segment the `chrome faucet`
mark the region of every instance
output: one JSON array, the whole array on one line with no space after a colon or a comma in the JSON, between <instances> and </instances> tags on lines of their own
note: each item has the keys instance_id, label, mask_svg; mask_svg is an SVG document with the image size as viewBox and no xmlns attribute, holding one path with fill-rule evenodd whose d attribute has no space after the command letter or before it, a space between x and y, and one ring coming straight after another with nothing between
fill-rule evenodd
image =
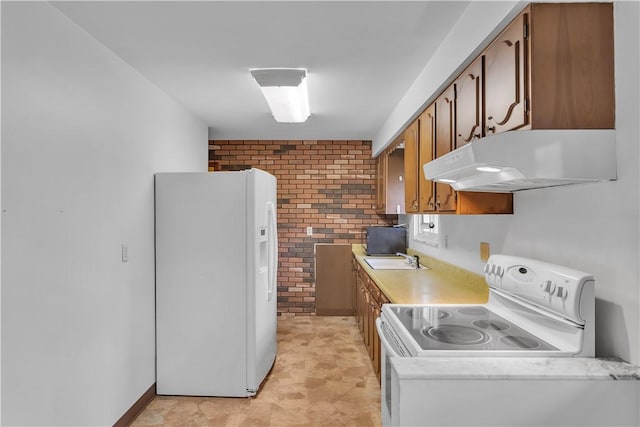
<instances>
[{"instance_id":1,"label":"chrome faucet","mask_svg":"<svg viewBox=\"0 0 640 427\"><path fill-rule=\"evenodd\" d=\"M406 258L409 265L413 265L417 269L421 268L420 267L419 256L415 255L412 256L404 253L397 252L396 254L397 256L401 256Z\"/></svg>"}]
</instances>

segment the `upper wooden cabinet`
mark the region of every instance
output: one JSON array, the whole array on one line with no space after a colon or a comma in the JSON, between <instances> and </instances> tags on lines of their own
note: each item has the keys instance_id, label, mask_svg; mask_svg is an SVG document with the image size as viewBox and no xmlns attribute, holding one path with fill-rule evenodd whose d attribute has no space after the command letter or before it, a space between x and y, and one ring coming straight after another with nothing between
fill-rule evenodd
<instances>
[{"instance_id":1,"label":"upper wooden cabinet","mask_svg":"<svg viewBox=\"0 0 640 427\"><path fill-rule=\"evenodd\" d=\"M578 3L558 4L534 3L524 12L529 14L529 37L531 97L531 128L536 129L611 129L615 127L614 50L613 3Z\"/></svg>"},{"instance_id":2,"label":"upper wooden cabinet","mask_svg":"<svg viewBox=\"0 0 640 427\"><path fill-rule=\"evenodd\" d=\"M595 129L614 128L615 120L613 6L609 3L534 3L527 7L483 52L484 70L485 135L517 129Z\"/></svg>"},{"instance_id":3,"label":"upper wooden cabinet","mask_svg":"<svg viewBox=\"0 0 640 427\"><path fill-rule=\"evenodd\" d=\"M485 122L483 135L488 135L516 129L529 124L528 102L529 97L528 68L526 37L529 13L525 12L516 18L492 43L485 51L481 58L484 62L484 99L485 109L484 116Z\"/></svg>"},{"instance_id":4,"label":"upper wooden cabinet","mask_svg":"<svg viewBox=\"0 0 640 427\"><path fill-rule=\"evenodd\" d=\"M383 151L376 159L376 213L386 213L386 198L387 190L386 186L387 164L388 157L386 151Z\"/></svg>"},{"instance_id":5,"label":"upper wooden cabinet","mask_svg":"<svg viewBox=\"0 0 640 427\"><path fill-rule=\"evenodd\" d=\"M483 58L481 57L473 62L456 80L454 84L455 88L456 106L456 129L455 148L462 146L470 142L483 136L484 118L483 62Z\"/></svg>"},{"instance_id":6,"label":"upper wooden cabinet","mask_svg":"<svg viewBox=\"0 0 640 427\"><path fill-rule=\"evenodd\" d=\"M435 184L432 180L427 180L421 166L435 158L435 140L436 118L436 106L432 104L418 117L419 125L419 151L418 168L419 204L420 212L431 212L435 211L436 202L435 197Z\"/></svg>"},{"instance_id":7,"label":"upper wooden cabinet","mask_svg":"<svg viewBox=\"0 0 640 427\"><path fill-rule=\"evenodd\" d=\"M403 132L404 150L404 173L405 213L415 213L419 211L419 199L420 195L419 180L420 169L419 160L418 129L418 120L416 120Z\"/></svg>"},{"instance_id":8,"label":"upper wooden cabinet","mask_svg":"<svg viewBox=\"0 0 640 427\"><path fill-rule=\"evenodd\" d=\"M401 136L387 149L382 152L376 159L377 163L376 188L376 212L380 214L404 214L404 155L403 140Z\"/></svg>"},{"instance_id":9,"label":"upper wooden cabinet","mask_svg":"<svg viewBox=\"0 0 640 427\"><path fill-rule=\"evenodd\" d=\"M435 125L435 158L439 157L455 149L456 123L456 109L455 86L451 84L435 101L436 114ZM456 193L450 185L437 182L435 185L435 210L442 212L456 212Z\"/></svg>"},{"instance_id":10,"label":"upper wooden cabinet","mask_svg":"<svg viewBox=\"0 0 640 427\"><path fill-rule=\"evenodd\" d=\"M418 117L401 136L405 144L404 183L405 208L407 213L430 212L466 214L497 213L513 213L512 194L456 192L448 184L432 183L423 176L422 165L472 141L496 133L532 129L613 129L615 122L613 5L609 3L533 3L525 8Z\"/></svg>"},{"instance_id":11,"label":"upper wooden cabinet","mask_svg":"<svg viewBox=\"0 0 640 427\"><path fill-rule=\"evenodd\" d=\"M613 8L611 3L573 3L567 4L533 3L511 22L455 81L457 131L456 148L469 143L472 139L517 129L574 129L613 128L615 119L613 21Z\"/></svg>"}]
</instances>

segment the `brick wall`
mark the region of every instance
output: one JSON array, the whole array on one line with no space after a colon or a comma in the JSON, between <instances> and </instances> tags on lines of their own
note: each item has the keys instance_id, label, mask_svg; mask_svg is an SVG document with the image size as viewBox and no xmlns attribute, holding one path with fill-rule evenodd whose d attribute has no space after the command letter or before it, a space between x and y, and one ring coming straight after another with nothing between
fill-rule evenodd
<instances>
[{"instance_id":1,"label":"brick wall","mask_svg":"<svg viewBox=\"0 0 640 427\"><path fill-rule=\"evenodd\" d=\"M209 143L220 147L209 152L210 171L214 165L221 170L241 170L253 167L263 169L277 177L279 244L278 297L278 313L294 313L298 315L310 315L315 313L315 301L314 244L319 243L364 243L366 226L393 224L397 222L397 215L386 216L375 214L375 159L371 159L371 142L367 141L229 141L214 140ZM313 226L313 236L306 236L307 226Z\"/></svg>"}]
</instances>

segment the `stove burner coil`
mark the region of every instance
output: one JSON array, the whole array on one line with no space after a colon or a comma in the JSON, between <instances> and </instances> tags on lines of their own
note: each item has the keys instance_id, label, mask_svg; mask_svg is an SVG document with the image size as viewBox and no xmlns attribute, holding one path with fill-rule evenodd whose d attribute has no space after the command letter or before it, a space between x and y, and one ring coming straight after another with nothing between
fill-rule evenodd
<instances>
[{"instance_id":1,"label":"stove burner coil","mask_svg":"<svg viewBox=\"0 0 640 427\"><path fill-rule=\"evenodd\" d=\"M472 322L473 325L479 328L484 330L497 331L501 331L511 328L507 323L497 320L477 320Z\"/></svg>"},{"instance_id":2,"label":"stove burner coil","mask_svg":"<svg viewBox=\"0 0 640 427\"><path fill-rule=\"evenodd\" d=\"M442 325L435 327L432 326L422 329L422 333L425 337L430 338L443 343L462 345L469 345L482 344L488 342L490 338L488 334L481 330L474 328L465 326L453 325Z\"/></svg>"},{"instance_id":3,"label":"stove burner coil","mask_svg":"<svg viewBox=\"0 0 640 427\"><path fill-rule=\"evenodd\" d=\"M440 309L435 309L436 317L437 320L442 320L451 317L450 313L444 310ZM425 320L432 320L432 311L428 309L418 308L419 311L422 315L419 317ZM415 317L414 314L417 309L411 308L407 308L402 311L403 314L408 317L413 318ZM424 316L425 313L428 313L428 315ZM430 311L424 311L428 310Z\"/></svg>"},{"instance_id":4,"label":"stove burner coil","mask_svg":"<svg viewBox=\"0 0 640 427\"><path fill-rule=\"evenodd\" d=\"M486 308L480 307L464 307L457 309L458 313L465 315L472 316L481 316L486 314L487 312Z\"/></svg>"},{"instance_id":5,"label":"stove burner coil","mask_svg":"<svg viewBox=\"0 0 640 427\"><path fill-rule=\"evenodd\" d=\"M540 347L541 344L537 341L533 339L527 337L519 336L506 335L499 337L499 341L509 346L517 348L530 349Z\"/></svg>"}]
</instances>

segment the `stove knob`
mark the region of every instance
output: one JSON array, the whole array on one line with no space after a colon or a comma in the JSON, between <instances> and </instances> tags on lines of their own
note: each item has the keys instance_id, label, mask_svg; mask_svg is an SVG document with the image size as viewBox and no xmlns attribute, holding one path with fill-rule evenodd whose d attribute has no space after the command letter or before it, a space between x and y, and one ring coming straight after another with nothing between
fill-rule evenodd
<instances>
[{"instance_id":1,"label":"stove knob","mask_svg":"<svg viewBox=\"0 0 640 427\"><path fill-rule=\"evenodd\" d=\"M556 294L559 298L564 299L566 299L568 295L568 293L567 289L561 286L560 285L557 289Z\"/></svg>"},{"instance_id":2,"label":"stove knob","mask_svg":"<svg viewBox=\"0 0 640 427\"><path fill-rule=\"evenodd\" d=\"M484 273L487 273L488 275L490 268L490 264L486 263L483 269Z\"/></svg>"},{"instance_id":3,"label":"stove knob","mask_svg":"<svg viewBox=\"0 0 640 427\"><path fill-rule=\"evenodd\" d=\"M544 282L543 290L548 293L551 294L556 290L556 286L555 283L550 280L548 280Z\"/></svg>"},{"instance_id":4,"label":"stove knob","mask_svg":"<svg viewBox=\"0 0 640 427\"><path fill-rule=\"evenodd\" d=\"M503 277L504 273L504 271L505 271L503 267L499 266L498 265L496 274L501 277Z\"/></svg>"}]
</instances>

